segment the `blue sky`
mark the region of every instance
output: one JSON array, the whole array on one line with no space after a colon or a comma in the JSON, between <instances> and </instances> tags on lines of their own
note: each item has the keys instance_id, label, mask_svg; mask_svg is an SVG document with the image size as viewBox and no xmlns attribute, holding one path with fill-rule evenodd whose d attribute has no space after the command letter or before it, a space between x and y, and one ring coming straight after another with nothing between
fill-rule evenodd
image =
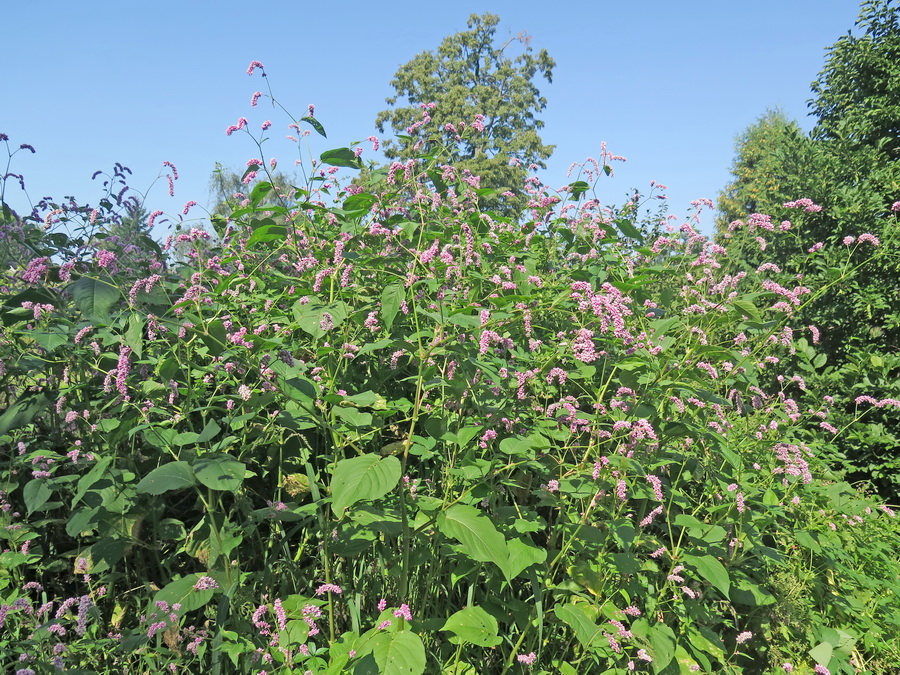
<instances>
[{"instance_id":1,"label":"blue sky","mask_svg":"<svg viewBox=\"0 0 900 675\"><path fill-rule=\"evenodd\" d=\"M824 65L825 49L853 26L860 6L853 0L758 0L752 4L727 0L539 3L521 0L434 2L247 3L224 0L214 3L163 0L127 2L50 0L5 3L2 39L5 64L0 75L0 129L15 143L33 144L38 154L17 154L10 170L24 174L30 197L74 195L79 201L96 203L101 190L90 175L119 161L134 171L133 186L144 193L170 160L181 175L171 198L163 178L147 194L147 207L177 214L188 199L207 205L209 176L217 161L237 169L258 152L242 133L227 137L223 131L243 115L255 124L271 116L275 131L289 122L275 111L250 108L250 95L265 84L245 71L252 60L264 62L276 97L298 118L312 102L329 138L312 140L315 154L374 134L374 118L392 92L389 83L398 67L423 51L436 48L443 37L465 29L469 14L491 12L500 15L499 39L527 30L536 49L545 48L556 61L553 83L538 85L548 102L542 138L557 147L542 177L555 188L565 184L569 164L599 153L600 141L629 160L599 187L605 203L621 203L631 187L646 191L651 179L668 185L670 213L686 215L691 199L714 198L728 180L735 137L769 107L779 107L809 130L806 104L810 85ZM297 155L278 132L265 148L287 166ZM24 196L15 187L7 198L16 209L28 210ZM711 228L712 216L704 218L704 230Z\"/></svg>"}]
</instances>

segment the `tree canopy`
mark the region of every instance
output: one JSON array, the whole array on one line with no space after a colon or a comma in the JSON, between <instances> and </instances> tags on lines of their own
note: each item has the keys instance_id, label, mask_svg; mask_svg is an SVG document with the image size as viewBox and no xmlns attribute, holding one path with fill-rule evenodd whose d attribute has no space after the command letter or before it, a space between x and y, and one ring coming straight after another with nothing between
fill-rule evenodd
<instances>
[{"instance_id":1,"label":"tree canopy","mask_svg":"<svg viewBox=\"0 0 900 675\"><path fill-rule=\"evenodd\" d=\"M859 146L872 146L884 140L886 150L894 161L900 158L900 12L894 0L866 0L862 5L856 26L864 31L859 36L849 32L829 48L825 67L811 87L816 97L808 102L811 112L818 119L813 136L820 139L845 139Z\"/></svg>"},{"instance_id":2,"label":"tree canopy","mask_svg":"<svg viewBox=\"0 0 900 675\"><path fill-rule=\"evenodd\" d=\"M390 127L397 137L384 143L384 152L389 159L406 160L424 147L427 151L438 143L446 149L448 161L481 177L481 187L513 189L521 185L528 165L536 164L542 167L554 148L543 143L538 132L544 124L537 116L548 104L534 83L541 76L551 83L554 61L544 48L535 54L531 46L531 36L522 32L498 45L495 38L500 17L489 14L469 16L468 29L445 38L436 51L423 51L399 69L391 82L396 94L385 101L392 107L377 114L376 125L381 133ZM520 54L511 54L513 46L521 47Z\"/></svg>"},{"instance_id":3,"label":"tree canopy","mask_svg":"<svg viewBox=\"0 0 900 675\"><path fill-rule=\"evenodd\" d=\"M803 375L811 386L846 391L846 398L837 397L836 426L849 423L856 411L855 398L877 392L882 396L900 398L900 352L900 311L897 304L900 274L900 92L900 7L892 0L868 0L862 4L857 26L863 34L848 33L828 49L824 68L811 88L816 97L808 104L817 121L811 134L802 134L797 124L776 112L768 112L740 136L731 181L720 196L717 237L726 242L742 270L769 268L773 281L786 288L828 289L828 293L812 303L798 299L790 324L814 326L822 332L815 351L822 357L818 368ZM900 495L900 427L895 418L881 411L869 415L866 432L843 437L839 444L844 455L838 459L847 469L872 478L887 495ZM834 283L839 270L865 265L867 271Z\"/></svg>"}]
</instances>

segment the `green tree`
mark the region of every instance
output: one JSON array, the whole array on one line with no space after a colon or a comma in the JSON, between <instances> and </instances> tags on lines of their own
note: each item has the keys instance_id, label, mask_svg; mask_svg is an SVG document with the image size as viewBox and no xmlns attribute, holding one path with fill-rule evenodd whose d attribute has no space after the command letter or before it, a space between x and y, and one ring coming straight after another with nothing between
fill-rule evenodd
<instances>
[{"instance_id":1,"label":"green tree","mask_svg":"<svg viewBox=\"0 0 900 675\"><path fill-rule=\"evenodd\" d=\"M769 269L764 273L786 289L801 285L814 291L829 289L819 300L802 305L787 321L795 328L812 325L822 329L822 342L814 347L822 357L813 366L808 354L798 354L796 364L811 387L839 391L830 423L839 428L853 421L859 396L900 399L900 308L896 302L900 294L900 217L891 208L900 196L900 160L898 140L900 100L900 10L892 0L864 1L857 24L864 34L843 36L828 50L825 67L811 87L816 96L809 105L818 122L808 137L781 116L767 114L740 137L731 182L720 197L717 236L727 242L739 268L749 271L768 261L781 270ZM890 499L900 494L900 424L891 410L874 409L840 441L837 460L860 477L870 477ZM834 286L837 270L858 265L871 257L864 274L855 274ZM807 197L822 209L818 212L785 207L783 203ZM751 225L748 216L755 211L771 215L772 229ZM864 233L876 238L880 245L863 244L856 241ZM731 229L732 220L744 220L743 228ZM792 221L789 228L781 229L784 220Z\"/></svg>"},{"instance_id":2,"label":"green tree","mask_svg":"<svg viewBox=\"0 0 900 675\"><path fill-rule=\"evenodd\" d=\"M813 136L819 139L844 139L856 146L874 146L882 144L887 155L894 161L900 158L900 13L894 0L866 0L862 5L856 26L863 31L861 35L855 35L850 31L829 48L825 67L811 87L816 97L809 102L811 113L818 119Z\"/></svg>"},{"instance_id":3,"label":"green tree","mask_svg":"<svg viewBox=\"0 0 900 675\"><path fill-rule=\"evenodd\" d=\"M783 203L795 198L807 188L803 184L809 174L807 170L815 157L815 150L810 140L795 121L788 119L780 109L769 109L738 137L735 146L736 155L731 169L732 179L720 194L717 202L718 214L715 228L720 232L727 231L729 223L753 213L767 213L773 208L780 208Z\"/></svg>"},{"instance_id":4,"label":"green tree","mask_svg":"<svg viewBox=\"0 0 900 675\"><path fill-rule=\"evenodd\" d=\"M481 177L481 187L518 191L522 187L529 164L542 166L554 148L543 143L538 133L544 123L536 117L547 106L534 81L540 76L551 82L554 62L545 49L533 54L530 36L522 32L497 46L494 40L500 18L494 14L472 15L468 21L468 29L445 38L436 51L423 51L399 69L390 84L397 93L385 101L392 107L377 114L376 125L380 132L391 127L398 138L385 142L384 153L391 160L405 160L422 151L435 152L437 144L446 149L448 161ZM423 129L425 141L417 146L417 131L428 115ZM515 43L524 49L516 56L508 52ZM523 198L513 210L524 207ZM397 105L402 99L406 105Z\"/></svg>"}]
</instances>

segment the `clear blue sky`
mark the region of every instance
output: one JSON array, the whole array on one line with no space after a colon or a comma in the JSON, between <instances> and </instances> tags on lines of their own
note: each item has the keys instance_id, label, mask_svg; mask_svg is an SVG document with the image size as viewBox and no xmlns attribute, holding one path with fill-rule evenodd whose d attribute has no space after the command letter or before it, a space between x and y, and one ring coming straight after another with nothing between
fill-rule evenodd
<instances>
[{"instance_id":1,"label":"clear blue sky","mask_svg":"<svg viewBox=\"0 0 900 675\"><path fill-rule=\"evenodd\" d=\"M65 0L9 1L3 7L0 128L15 144L32 143L38 154L17 154L11 170L25 175L30 197L74 195L79 201L96 203L100 186L90 181L91 173L120 162L134 170L133 186L145 192L167 161L175 163L181 176L172 199L163 178L148 195L147 207L177 214L188 199L208 205L208 179L216 161L237 168L258 153L251 141L240 133L228 138L223 131L243 115L256 125L268 115L280 130L288 121L270 109L250 108L251 93L265 87L259 76L247 77L246 68L253 59L264 63L277 98L299 118L312 102L329 138L313 140L316 153L375 134L374 119L392 93L389 83L398 67L422 51L436 48L443 37L465 29L469 14L491 12L500 15L499 39L528 30L536 49L546 48L557 63L552 85L542 81L539 88L548 101L542 140L557 147L543 176L553 187L564 185L569 164L599 153L600 141L629 159L601 188L604 203L621 203L632 186L645 191L652 179L669 185L670 212L684 216L692 199L715 197L728 179L736 135L770 107L780 107L808 130L809 85L824 65L825 48L853 27L860 5L854 0L758 0L752 3L711 0L679 2L653 0L546 3L500 0L441 2L234 2ZM286 166L295 156L279 131L266 148ZM16 209L28 210L17 187L9 199Z\"/></svg>"}]
</instances>

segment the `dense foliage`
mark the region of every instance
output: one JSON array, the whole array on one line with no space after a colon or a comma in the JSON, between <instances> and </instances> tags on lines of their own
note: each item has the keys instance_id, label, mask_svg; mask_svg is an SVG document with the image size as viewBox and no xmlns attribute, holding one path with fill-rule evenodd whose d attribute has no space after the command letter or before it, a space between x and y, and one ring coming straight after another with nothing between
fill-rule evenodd
<instances>
[{"instance_id":1,"label":"dense foliage","mask_svg":"<svg viewBox=\"0 0 900 675\"><path fill-rule=\"evenodd\" d=\"M725 249L696 233L696 213L646 241L635 204L605 208L595 193L611 155L586 161L577 180L559 194L528 178L528 210L519 222L482 209L480 201L491 194L449 164L435 142L430 153L393 165L383 191L365 191L333 172L311 173L306 186L267 204L273 185L261 179L214 236L185 224L157 255L96 235L109 208L86 211L71 204L23 218L2 210L5 240L34 253L3 272L2 303L0 465L0 660L7 671L151 672L472 673L888 672L900 659L900 570L895 555L900 529L893 510L852 487L821 458L834 454L833 399L785 364L813 367L821 360L815 329L797 323L793 314L828 289L788 290L772 283L769 268L736 273ZM839 243L825 246L832 288L859 277L879 243L863 237L852 255ZM323 152L322 163L353 167L351 149ZM899 400L875 399L872 406L896 417ZM262 176L269 162L262 156L247 169Z\"/></svg>"},{"instance_id":2,"label":"dense foliage","mask_svg":"<svg viewBox=\"0 0 900 675\"><path fill-rule=\"evenodd\" d=\"M896 58L900 37L900 9L892 2L864 2L858 24L863 34L843 36L830 50L825 68L812 88L818 96L809 104L818 121L810 136L802 134L796 124L775 113L764 116L741 136L733 169L733 180L720 197L717 240L727 245L737 263L749 271L770 262L779 268L773 279L788 288L802 275L802 287L814 289L830 287L831 291L794 312L796 322L826 328L820 346L822 361L806 374L811 387L836 391L835 426L850 426L860 412L858 397L900 398L900 312L898 308L900 270L897 213L900 208L900 162L896 152L897 112L900 108L900 59ZM873 479L884 496L895 501L900 494L900 432L896 417L877 409L865 410L865 422L837 440L838 453L832 458L856 477ZM860 235L872 235L881 245L864 272L835 285L830 270L848 255L858 264L870 256L868 247L860 242ZM798 209L805 214L800 222L795 218ZM753 217L755 212L771 218Z\"/></svg>"}]
</instances>

